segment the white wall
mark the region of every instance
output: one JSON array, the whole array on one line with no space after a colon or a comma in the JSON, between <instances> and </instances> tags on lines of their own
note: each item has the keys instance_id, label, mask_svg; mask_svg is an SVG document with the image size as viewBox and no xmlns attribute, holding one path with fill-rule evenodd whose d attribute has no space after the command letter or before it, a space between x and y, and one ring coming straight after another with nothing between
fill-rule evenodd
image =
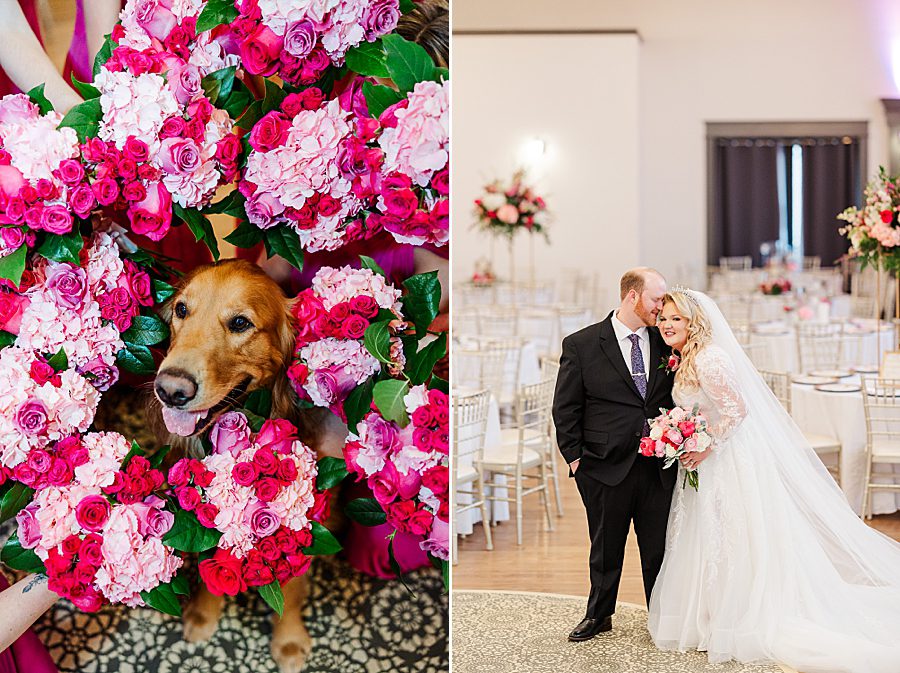
<instances>
[{"instance_id":1,"label":"white wall","mask_svg":"<svg viewBox=\"0 0 900 673\"><path fill-rule=\"evenodd\" d=\"M488 235L473 229L472 203L482 192L484 185L496 177L507 179L520 163L522 143L536 136L546 141L547 153L529 172L536 190L547 199L554 218L549 227L550 245L535 235L536 279L556 278L564 266L604 272L614 284L623 267L639 263L638 200L638 39L634 34L611 36L455 36L453 43L453 273L456 281L471 277L476 257L493 254L495 272L506 278L509 268L506 238L492 242ZM530 236L520 235L516 242L516 277L527 280L531 248ZM616 68L584 68L574 64L615 62Z\"/></svg>"},{"instance_id":2,"label":"white wall","mask_svg":"<svg viewBox=\"0 0 900 673\"><path fill-rule=\"evenodd\" d=\"M719 0L571 0L563 5L549 0L453 0L454 29L546 28L561 29L636 29L640 35L639 103L639 232L637 254L640 263L658 267L671 281L697 283L706 262L706 176L705 123L709 121L869 121L869 174L887 160L886 128L880 98L899 97L890 64L893 42L900 39L900 2L888 0L756 0L751 3L732 3ZM576 71L583 87L621 67L617 59L578 60L577 55L560 51L554 63L544 63L541 70ZM465 69L455 62L454 145L470 144L481 132L458 111L466 106ZM601 142L594 151L594 171L598 174L632 163L617 144L615 152L603 151ZM621 231L622 208L597 214L607 240L616 240ZM571 221L560 216L555 233L555 243L583 245L581 228L568 231ZM455 257L464 255L469 246L454 219ZM574 196L584 205L595 201L599 184ZM579 125L562 115L552 121L565 130ZM467 49L456 46L467 37L454 39L454 60ZM633 253L629 242L629 253L616 268L627 267ZM453 196L458 204L467 197L462 189ZM523 81L530 79L524 65L519 74ZM608 129L607 137L619 135L616 129ZM603 137L601 126L590 129ZM497 41L494 54L504 51ZM527 104L527 92L519 100Z\"/></svg>"}]
</instances>

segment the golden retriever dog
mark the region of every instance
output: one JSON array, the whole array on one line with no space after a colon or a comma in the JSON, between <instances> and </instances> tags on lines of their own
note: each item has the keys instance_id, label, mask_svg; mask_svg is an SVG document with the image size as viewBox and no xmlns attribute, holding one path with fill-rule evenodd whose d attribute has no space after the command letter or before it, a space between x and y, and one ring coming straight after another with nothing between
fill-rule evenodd
<instances>
[{"instance_id":1,"label":"golden retriever dog","mask_svg":"<svg viewBox=\"0 0 900 673\"><path fill-rule=\"evenodd\" d=\"M242 260L227 260L200 267L187 275L163 312L171 327L170 347L153 383L160 413L156 423L164 421L175 455L201 455L199 439L222 413L242 405L248 394L260 388L272 389L273 416L291 419L299 427L301 439L320 453L340 457L344 434L328 426L330 413L301 412L296 405L285 371L292 356L294 334L289 301L277 284L255 265ZM274 616L272 655L284 673L300 671L312 645L301 615L307 592L306 577L298 577L284 585L285 605L283 617ZM214 633L225 601L202 588L184 610L185 638L190 641L206 640Z\"/></svg>"}]
</instances>

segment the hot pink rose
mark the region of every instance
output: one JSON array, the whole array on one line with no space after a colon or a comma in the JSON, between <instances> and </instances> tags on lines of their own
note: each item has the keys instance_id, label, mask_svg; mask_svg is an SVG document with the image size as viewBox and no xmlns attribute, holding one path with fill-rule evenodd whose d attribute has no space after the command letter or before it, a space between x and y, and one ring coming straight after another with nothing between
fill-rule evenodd
<instances>
[{"instance_id":1,"label":"hot pink rose","mask_svg":"<svg viewBox=\"0 0 900 673\"><path fill-rule=\"evenodd\" d=\"M76 519L81 527L90 531L100 531L108 520L111 511L109 501L104 497L100 495L91 495L82 499L76 507Z\"/></svg>"},{"instance_id":2,"label":"hot pink rose","mask_svg":"<svg viewBox=\"0 0 900 673\"><path fill-rule=\"evenodd\" d=\"M271 111L264 116L253 126L248 140L251 146L258 151L264 152L272 150L284 144L291 125L285 114L277 111Z\"/></svg>"},{"instance_id":3,"label":"hot pink rose","mask_svg":"<svg viewBox=\"0 0 900 673\"><path fill-rule=\"evenodd\" d=\"M6 292L0 292L0 330L14 334L18 334L21 324L22 313L29 303L28 299L24 296L18 294Z\"/></svg>"},{"instance_id":4,"label":"hot pink rose","mask_svg":"<svg viewBox=\"0 0 900 673\"><path fill-rule=\"evenodd\" d=\"M242 461L235 464L232 470L232 477L237 484L241 486L250 486L255 482L259 475L259 469L254 463L246 461Z\"/></svg>"},{"instance_id":5,"label":"hot pink rose","mask_svg":"<svg viewBox=\"0 0 900 673\"><path fill-rule=\"evenodd\" d=\"M157 241L161 240L171 227L172 209L171 195L161 182L148 187L146 199L132 204L128 211L128 216L135 233L145 235L152 240Z\"/></svg>"},{"instance_id":6,"label":"hot pink rose","mask_svg":"<svg viewBox=\"0 0 900 673\"><path fill-rule=\"evenodd\" d=\"M68 198L68 204L79 217L86 218L89 214L96 204L96 199L92 190L86 185L80 185L70 192Z\"/></svg>"},{"instance_id":7,"label":"hot pink rose","mask_svg":"<svg viewBox=\"0 0 900 673\"><path fill-rule=\"evenodd\" d=\"M279 60L283 47L283 39L260 22L255 32L246 38L240 45L240 55L242 63L252 75L272 76L278 71Z\"/></svg>"},{"instance_id":8,"label":"hot pink rose","mask_svg":"<svg viewBox=\"0 0 900 673\"><path fill-rule=\"evenodd\" d=\"M297 429L288 419L269 419L264 422L256 438L257 444L261 447L265 447L276 453L290 453L293 447L293 443L297 440ZM256 457L260 452L258 451Z\"/></svg>"},{"instance_id":9,"label":"hot pink rose","mask_svg":"<svg viewBox=\"0 0 900 673\"><path fill-rule=\"evenodd\" d=\"M53 234L64 234L72 231L73 219L72 215L65 206L57 204L46 207L43 211L41 221L41 227L43 230Z\"/></svg>"},{"instance_id":10,"label":"hot pink rose","mask_svg":"<svg viewBox=\"0 0 900 673\"><path fill-rule=\"evenodd\" d=\"M119 194L119 187L117 182L113 178L106 177L92 184L91 188L97 200L101 205L106 206L115 202Z\"/></svg>"},{"instance_id":11,"label":"hot pink rose","mask_svg":"<svg viewBox=\"0 0 900 673\"><path fill-rule=\"evenodd\" d=\"M689 437L694 434L696 428L694 422L690 421L683 421L678 424L678 428L681 433L685 438Z\"/></svg>"}]
</instances>

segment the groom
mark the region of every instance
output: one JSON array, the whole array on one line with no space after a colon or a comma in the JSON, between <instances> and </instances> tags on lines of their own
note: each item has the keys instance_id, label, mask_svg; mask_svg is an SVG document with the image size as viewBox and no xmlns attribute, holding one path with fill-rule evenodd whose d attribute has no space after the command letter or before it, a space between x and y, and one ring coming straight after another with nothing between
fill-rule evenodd
<instances>
[{"instance_id":1,"label":"groom","mask_svg":"<svg viewBox=\"0 0 900 673\"><path fill-rule=\"evenodd\" d=\"M655 326L666 291L665 279L655 270L643 267L627 271L620 280L621 306L602 321L564 338L552 412L560 451L568 463L587 512L591 542L590 563L591 590L585 617L569 635L569 641L584 641L611 629L629 527L633 521L640 551L644 587L647 603L663 560L667 522L676 470L663 470L663 460L638 455L639 440L648 433L647 419L657 416L660 408L672 408L673 375L658 367L667 360L670 352Z\"/></svg>"}]
</instances>

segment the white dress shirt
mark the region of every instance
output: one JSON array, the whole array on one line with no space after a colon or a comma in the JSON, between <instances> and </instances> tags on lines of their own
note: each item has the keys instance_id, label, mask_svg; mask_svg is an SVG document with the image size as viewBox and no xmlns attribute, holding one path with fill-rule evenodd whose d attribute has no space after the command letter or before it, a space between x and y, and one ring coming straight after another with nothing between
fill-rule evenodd
<instances>
[{"instance_id":1,"label":"white dress shirt","mask_svg":"<svg viewBox=\"0 0 900 673\"><path fill-rule=\"evenodd\" d=\"M632 330L619 320L616 312L612 317L612 325L625 362L629 371L633 376L631 355L632 349L632 343L629 337L633 333L639 336L639 344L644 365L644 372L649 382L650 366L649 360L650 354L650 339L648 329L645 325L633 332Z\"/></svg>"}]
</instances>

